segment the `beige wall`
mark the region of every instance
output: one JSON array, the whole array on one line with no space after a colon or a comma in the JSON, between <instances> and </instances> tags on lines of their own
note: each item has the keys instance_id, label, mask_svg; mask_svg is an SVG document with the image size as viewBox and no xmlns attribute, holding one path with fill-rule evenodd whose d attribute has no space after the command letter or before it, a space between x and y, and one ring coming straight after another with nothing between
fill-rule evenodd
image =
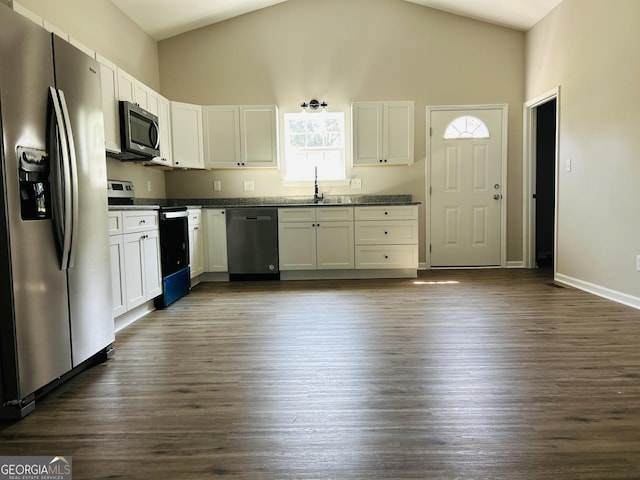
<instances>
[{"instance_id":1,"label":"beige wall","mask_svg":"<svg viewBox=\"0 0 640 480\"><path fill-rule=\"evenodd\" d=\"M526 43L527 98L531 99L559 85L560 91L559 159L562 168L567 157L572 159L572 172L559 168L558 222L558 273L582 283L633 297L640 305L640 273L636 272L636 255L640 253L640 218L637 213L640 202L640 165L637 140L639 130L640 80L640 31L636 23L640 17L640 3L636 0L564 0L555 10L527 34Z\"/></svg>"},{"instance_id":2,"label":"beige wall","mask_svg":"<svg viewBox=\"0 0 640 480\"><path fill-rule=\"evenodd\" d=\"M524 33L452 15L399 0L290 0L272 7L163 41L159 43L161 88L164 95L175 100L201 104L278 104L280 112L299 111L299 103L315 98L329 102L331 111L349 111L351 101L382 100L415 100L415 165L399 167L359 167L349 171L349 176L362 178L362 191L343 187L322 188L325 194L412 194L415 200L421 201L421 261L425 261L425 109L426 105L509 103L508 214L508 260L521 260L521 223L522 105L524 98ZM228 171L168 172L166 176L167 194L173 198L188 198L312 194L311 187L295 188L282 186L280 171ZM242 192L243 180L255 180L255 192ZM222 180L223 192L213 192L213 179Z\"/></svg>"},{"instance_id":3,"label":"beige wall","mask_svg":"<svg viewBox=\"0 0 640 480\"><path fill-rule=\"evenodd\" d=\"M152 88L159 90L157 43L109 0L19 0L19 3L113 62Z\"/></svg>"},{"instance_id":4,"label":"beige wall","mask_svg":"<svg viewBox=\"0 0 640 480\"><path fill-rule=\"evenodd\" d=\"M144 83L158 91L160 86L157 43L109 0L19 0L20 4L32 11L122 68ZM107 173L109 178L130 180L134 182L137 196L149 198L166 198L164 172L136 164L125 163L107 158ZM147 188L150 181L151 189Z\"/></svg>"}]
</instances>

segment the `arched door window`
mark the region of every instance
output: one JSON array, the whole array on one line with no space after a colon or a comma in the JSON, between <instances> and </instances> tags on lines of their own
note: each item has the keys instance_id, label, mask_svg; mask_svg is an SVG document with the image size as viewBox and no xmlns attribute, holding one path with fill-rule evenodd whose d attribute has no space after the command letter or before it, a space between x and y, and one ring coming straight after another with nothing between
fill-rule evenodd
<instances>
[{"instance_id":1,"label":"arched door window","mask_svg":"<svg viewBox=\"0 0 640 480\"><path fill-rule=\"evenodd\" d=\"M489 130L485 124L485 123L476 117L470 116L461 116L452 121L445 130L444 139L477 139L490 138Z\"/></svg>"}]
</instances>

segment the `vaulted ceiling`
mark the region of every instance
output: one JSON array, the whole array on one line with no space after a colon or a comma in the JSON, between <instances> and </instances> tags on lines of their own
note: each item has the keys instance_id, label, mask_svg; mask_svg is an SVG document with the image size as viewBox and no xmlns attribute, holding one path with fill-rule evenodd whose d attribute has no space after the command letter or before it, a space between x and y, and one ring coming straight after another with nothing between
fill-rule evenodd
<instances>
[{"instance_id":1,"label":"vaulted ceiling","mask_svg":"<svg viewBox=\"0 0 640 480\"><path fill-rule=\"evenodd\" d=\"M288 0L116 0L112 0L121 10L156 40L161 40L172 36L283 2ZM405 0L413 3L520 30L526 31L551 11L562 0Z\"/></svg>"}]
</instances>

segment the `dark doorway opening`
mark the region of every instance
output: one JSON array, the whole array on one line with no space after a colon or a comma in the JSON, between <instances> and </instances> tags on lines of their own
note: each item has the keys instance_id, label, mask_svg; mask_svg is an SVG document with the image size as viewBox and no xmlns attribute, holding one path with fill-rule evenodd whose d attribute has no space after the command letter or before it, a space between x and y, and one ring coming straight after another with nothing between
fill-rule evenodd
<instances>
[{"instance_id":1,"label":"dark doorway opening","mask_svg":"<svg viewBox=\"0 0 640 480\"><path fill-rule=\"evenodd\" d=\"M556 176L556 117L557 101L555 98L536 108L536 184L535 189L536 209L536 228L535 251L536 263L538 267L552 267L554 263L555 223L555 214L556 196L555 192Z\"/></svg>"}]
</instances>

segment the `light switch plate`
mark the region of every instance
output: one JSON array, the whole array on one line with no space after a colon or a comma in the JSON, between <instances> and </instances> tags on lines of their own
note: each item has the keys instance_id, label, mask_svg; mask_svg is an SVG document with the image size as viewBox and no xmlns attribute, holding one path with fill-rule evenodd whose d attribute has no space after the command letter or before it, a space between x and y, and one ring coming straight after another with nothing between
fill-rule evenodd
<instances>
[{"instance_id":1,"label":"light switch plate","mask_svg":"<svg viewBox=\"0 0 640 480\"><path fill-rule=\"evenodd\" d=\"M567 172L571 172L572 170L572 160L571 158L567 158L565 162L565 169Z\"/></svg>"},{"instance_id":2,"label":"light switch plate","mask_svg":"<svg viewBox=\"0 0 640 480\"><path fill-rule=\"evenodd\" d=\"M214 180L214 182L213 187L214 191L221 191L222 189L221 185L221 181L219 180Z\"/></svg>"}]
</instances>

